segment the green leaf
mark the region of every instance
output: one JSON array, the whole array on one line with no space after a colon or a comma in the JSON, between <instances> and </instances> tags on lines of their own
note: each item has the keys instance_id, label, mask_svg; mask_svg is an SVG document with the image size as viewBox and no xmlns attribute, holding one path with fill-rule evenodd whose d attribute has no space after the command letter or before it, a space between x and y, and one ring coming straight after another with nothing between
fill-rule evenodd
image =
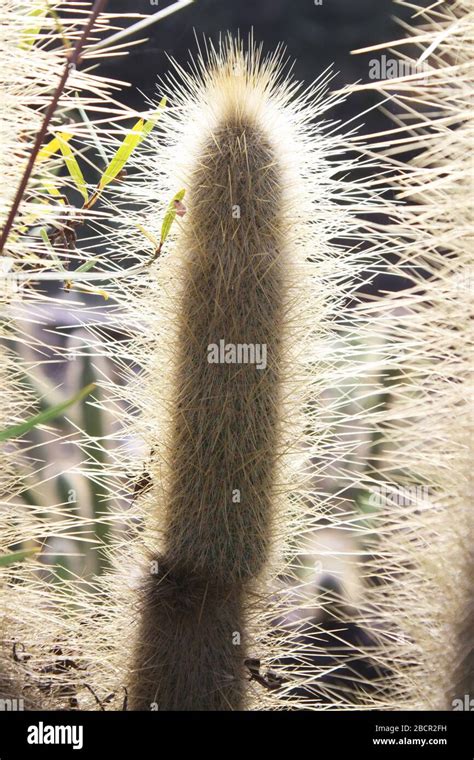
<instances>
[{"instance_id":1,"label":"green leaf","mask_svg":"<svg viewBox=\"0 0 474 760\"><path fill-rule=\"evenodd\" d=\"M103 190L105 186L115 179L117 175L121 172L132 153L140 143L151 131L159 119L160 113L166 104L166 98L163 98L160 102L159 106L156 112L150 119L145 122L142 118L138 120L126 136L109 163L102 176L99 183L99 192Z\"/></svg>"},{"instance_id":2,"label":"green leaf","mask_svg":"<svg viewBox=\"0 0 474 760\"><path fill-rule=\"evenodd\" d=\"M72 138L72 134L64 132L61 132L59 138L58 136L52 139L51 141L41 148L37 155L36 162L40 162L49 158L60 149L61 142L67 142Z\"/></svg>"},{"instance_id":3,"label":"green leaf","mask_svg":"<svg viewBox=\"0 0 474 760\"><path fill-rule=\"evenodd\" d=\"M86 202L88 201L88 195L87 186L81 170L70 146L67 141L62 139L61 133L58 137L61 151L63 155L68 171L76 186Z\"/></svg>"},{"instance_id":4,"label":"green leaf","mask_svg":"<svg viewBox=\"0 0 474 760\"><path fill-rule=\"evenodd\" d=\"M41 178L40 181L42 185L50 195L58 199L60 203L64 205L65 203L61 193L53 182L52 182L47 178Z\"/></svg>"},{"instance_id":5,"label":"green leaf","mask_svg":"<svg viewBox=\"0 0 474 760\"><path fill-rule=\"evenodd\" d=\"M88 271L97 263L98 259L91 259L80 266L74 271L79 272L86 272Z\"/></svg>"},{"instance_id":6,"label":"green leaf","mask_svg":"<svg viewBox=\"0 0 474 760\"><path fill-rule=\"evenodd\" d=\"M167 100L166 97L163 97L159 104L157 111L152 116L149 120L146 121L143 127L143 138L147 136L152 130L156 124L161 115L161 111L166 107Z\"/></svg>"},{"instance_id":7,"label":"green leaf","mask_svg":"<svg viewBox=\"0 0 474 760\"><path fill-rule=\"evenodd\" d=\"M175 201L182 201L186 192L185 189L181 189L181 190L177 192L170 202L164 217L161 230L161 239L160 243L163 244L165 241L168 235L177 213L176 205Z\"/></svg>"},{"instance_id":8,"label":"green leaf","mask_svg":"<svg viewBox=\"0 0 474 760\"><path fill-rule=\"evenodd\" d=\"M37 36L41 30L42 26L42 19L46 16L47 10L45 7L38 7L31 10L27 15L32 18L37 18L39 22L24 30L21 35L21 40L19 44L20 49L25 50L29 49L34 43Z\"/></svg>"},{"instance_id":9,"label":"green leaf","mask_svg":"<svg viewBox=\"0 0 474 760\"><path fill-rule=\"evenodd\" d=\"M46 410L21 423L0 430L0 442L13 438L19 437L33 428L37 426L45 423L61 415L62 412L91 393L95 386L93 383L84 388L68 400Z\"/></svg>"},{"instance_id":10,"label":"green leaf","mask_svg":"<svg viewBox=\"0 0 474 760\"><path fill-rule=\"evenodd\" d=\"M17 551L7 554L0 555L0 567L5 567L14 563L20 562L29 557L40 553L41 549L38 547L30 549Z\"/></svg>"},{"instance_id":11,"label":"green leaf","mask_svg":"<svg viewBox=\"0 0 474 760\"><path fill-rule=\"evenodd\" d=\"M141 118L126 136L107 167L99 183L99 190L101 190L108 184L115 179L117 175L121 172L133 151L141 141L143 137L143 130L144 122Z\"/></svg>"}]
</instances>

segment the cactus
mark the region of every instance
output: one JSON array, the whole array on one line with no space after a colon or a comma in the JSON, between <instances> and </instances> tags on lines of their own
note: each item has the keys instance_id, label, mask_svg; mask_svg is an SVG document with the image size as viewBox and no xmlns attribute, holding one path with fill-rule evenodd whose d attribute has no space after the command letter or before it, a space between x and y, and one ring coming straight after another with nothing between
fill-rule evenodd
<instances>
[{"instance_id":1,"label":"cactus","mask_svg":"<svg viewBox=\"0 0 474 760\"><path fill-rule=\"evenodd\" d=\"M238 709L243 705L244 655L247 646L243 602L251 581L258 578L268 558L277 519L275 504L275 476L280 447L281 357L285 336L287 244L285 240L284 169L269 138L249 108L238 106L246 92L236 87L239 97L225 105L190 169L186 220L176 256L183 258L183 279L177 301L177 330L172 417L167 458L172 466L159 509L163 510L163 549L158 558L159 572L144 580L142 614L131 692L131 706L142 709L155 700L161 709ZM266 365L210 362L210 352L222 342L248 350L266 353Z\"/></svg>"},{"instance_id":2,"label":"cactus","mask_svg":"<svg viewBox=\"0 0 474 760\"><path fill-rule=\"evenodd\" d=\"M462 1L424 9L421 27L411 29L404 44L422 34L427 53L410 62L410 77L379 83L380 92L393 98L396 115L397 162L390 181L398 199L385 233L394 235L402 242L396 262L385 271L410 278L409 288L354 311L353 327L361 342L379 341L371 372L384 378L388 400L368 411L363 422L373 430L377 444L371 471L366 478L371 514L351 520L360 545L359 573L365 585L356 609L346 613L342 622L371 632L371 646L359 645L358 650L374 668L375 679L339 686L335 693L341 707L392 710L440 710L463 709L465 695L472 695L474 688L473 649L474 625L472 583L474 577L472 487L472 354L473 350L472 247L472 175L465 148L472 143L472 27L474 15L470 4ZM341 624L329 647L334 673L352 664L357 648L340 655ZM390 133L380 140L380 151L393 149ZM416 145L416 157L409 154Z\"/></svg>"},{"instance_id":3,"label":"cactus","mask_svg":"<svg viewBox=\"0 0 474 760\"><path fill-rule=\"evenodd\" d=\"M382 539L374 561L375 569L383 568L380 587L369 595L370 604L381 612L384 627L379 656L392 666L394 677L390 680L391 709L426 709L449 710L474 691L474 603L472 586L474 575L474 523L472 505L472 357L473 353L472 242L472 173L464 151L472 142L472 30L474 14L471 4L462 0L454 3L443 3L425 12L423 21L429 68L395 89L399 94L401 121L406 117L410 135L418 134L421 149L404 176L395 178L395 186L405 201L398 214L398 229L408 244L398 268L412 272L413 287L397 301L401 315L395 318L391 349L393 357L402 357L399 383L392 408L381 427L384 444L384 478L395 484L399 493L411 484L411 498L383 506L378 523ZM418 121L413 121L412 87L421 101L417 109ZM432 111L428 128L424 125L426 109Z\"/></svg>"},{"instance_id":4,"label":"cactus","mask_svg":"<svg viewBox=\"0 0 474 760\"><path fill-rule=\"evenodd\" d=\"M367 221L362 227L368 250L362 256L355 245L339 255L333 237L361 238L358 211L369 213L381 207L368 182L364 187L336 175L356 166L355 158L334 158L351 141L320 117L340 99L327 91L327 74L305 91L285 75L280 52L263 59L260 49L229 37L199 59L192 76L178 67L168 86L170 107L159 122L154 141L136 158L140 183L149 198L170 198L180 186L179 216L141 288L132 277L113 293L124 306L119 324L132 335L123 352L145 370L113 391L142 412L128 419L152 451L146 464L152 487L133 503L128 523L138 517L145 530L129 528L129 551L114 553L117 572L105 580L110 609L94 618L90 638L102 627L112 681L106 681L114 693L126 685L131 709L241 709L256 706L295 704L292 690L296 680L307 679L305 662L294 673L283 657L300 646L297 632L274 630L277 619L286 614L287 598L282 577L294 577L295 546L315 522L311 462L319 442L323 446L327 422L313 404L333 369L328 353L334 316L352 285L346 274L360 271L371 257L376 234ZM140 218L133 217L118 242L129 256L144 244L138 228L159 239L161 218L155 202L146 204ZM121 629L130 630L130 642L118 638ZM278 664L278 673L265 677L273 662ZM130 469L118 458L115 471ZM261 675L254 670L259 659Z\"/></svg>"}]
</instances>

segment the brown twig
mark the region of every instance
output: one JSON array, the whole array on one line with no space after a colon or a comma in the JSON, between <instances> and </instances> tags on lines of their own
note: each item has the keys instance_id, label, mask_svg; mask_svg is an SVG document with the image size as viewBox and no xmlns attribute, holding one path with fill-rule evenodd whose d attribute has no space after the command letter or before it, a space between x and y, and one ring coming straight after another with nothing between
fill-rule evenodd
<instances>
[{"instance_id":1,"label":"brown twig","mask_svg":"<svg viewBox=\"0 0 474 760\"><path fill-rule=\"evenodd\" d=\"M99 14L104 10L108 0L95 0L82 34L71 51L67 51L67 62L47 110L44 116L42 124L37 136L26 167L0 238L0 255L2 253L10 232L31 175L36 158L47 132L48 127L58 104L71 70L75 68L80 62L82 50Z\"/></svg>"}]
</instances>

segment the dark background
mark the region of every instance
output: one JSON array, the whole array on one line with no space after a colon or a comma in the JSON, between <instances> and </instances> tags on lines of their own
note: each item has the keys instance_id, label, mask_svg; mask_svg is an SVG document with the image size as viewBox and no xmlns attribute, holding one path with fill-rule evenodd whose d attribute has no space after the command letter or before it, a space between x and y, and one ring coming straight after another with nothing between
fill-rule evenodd
<instances>
[{"instance_id":1,"label":"dark background","mask_svg":"<svg viewBox=\"0 0 474 760\"><path fill-rule=\"evenodd\" d=\"M263 42L266 49L272 51L279 42L285 45L289 58L295 61L294 71L296 78L311 83L328 65L333 64L336 73L335 86L368 79L369 60L377 54L350 55L350 50L395 39L404 35L394 17L408 18L409 13L391 0L322 0L322 5L315 5L314 0L197 0L192 4L138 33L135 38L149 37L149 41L132 49L127 57L104 62L102 73L128 81L132 86L127 95L128 103L139 109L143 109L144 101L139 89L147 96L158 95L155 80L169 68L167 55L172 56L184 65L189 58L189 51L196 52L196 35L201 42L204 36L217 40L220 33L231 31L245 37L252 28L256 42ZM110 0L108 10L112 12L152 14L173 3L162 0L156 5L147 0ZM342 107L337 115L343 118L359 113L363 104L370 105L376 102L376 95L364 93ZM380 114L372 113L365 120L368 126L384 120ZM124 26L132 25L133 19L120 22Z\"/></svg>"}]
</instances>

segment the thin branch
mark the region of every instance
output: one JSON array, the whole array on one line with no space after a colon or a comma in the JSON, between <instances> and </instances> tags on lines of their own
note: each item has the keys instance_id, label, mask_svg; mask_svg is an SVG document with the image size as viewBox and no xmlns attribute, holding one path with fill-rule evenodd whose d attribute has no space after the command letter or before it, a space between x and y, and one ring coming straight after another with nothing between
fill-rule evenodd
<instances>
[{"instance_id":1,"label":"thin branch","mask_svg":"<svg viewBox=\"0 0 474 760\"><path fill-rule=\"evenodd\" d=\"M49 124L53 116L63 91L71 70L75 69L80 62L83 48L99 14L103 12L108 0L96 0L89 15L87 23L82 34L71 51L67 51L67 62L47 110L44 116L42 125L38 133L26 167L0 238L0 254L2 254L30 178L36 158L46 135Z\"/></svg>"}]
</instances>

